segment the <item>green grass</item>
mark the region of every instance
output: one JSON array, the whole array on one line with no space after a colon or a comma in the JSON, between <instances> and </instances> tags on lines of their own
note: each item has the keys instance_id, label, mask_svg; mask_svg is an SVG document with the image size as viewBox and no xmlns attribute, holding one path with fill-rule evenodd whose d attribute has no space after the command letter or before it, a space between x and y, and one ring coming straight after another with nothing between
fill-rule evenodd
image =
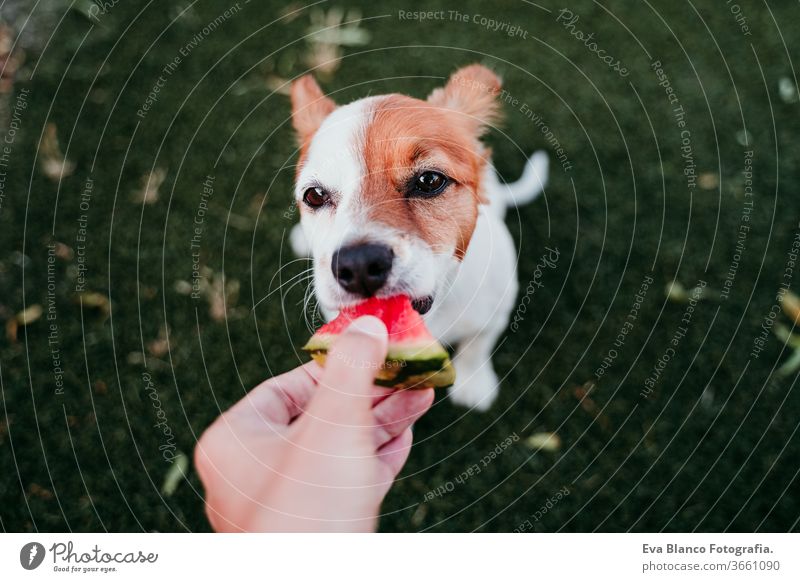
<instances>
[{"instance_id":1,"label":"green grass","mask_svg":"<svg viewBox=\"0 0 800 582\"><path fill-rule=\"evenodd\" d=\"M504 382L499 402L485 415L454 408L443 396L415 428L416 442L406 469L384 504L383 531L512 531L566 487L569 492L534 523L536 531L797 530L800 502L796 494L800 407L795 375L769 380L790 353L772 333L758 359L749 353L774 302L799 219L798 104L782 100L777 86L800 58L794 5L743 6L752 35L744 36L724 3L573 3L577 30L594 33L599 46L630 69L629 77L620 77L554 19L561 5L542 2L551 13L524 2L457 2L458 11L520 25L528 38L512 38L467 21L400 22L397 2L362 2L368 45L345 48L341 67L321 84L341 102L386 91L424 96L460 65L480 61L501 72L507 91L545 119L564 149L573 169L564 172L541 131L515 107L505 107L506 123L488 137L500 174L514 180L529 152L549 148L554 162L546 196L507 218L520 250L519 277L524 290L546 245L560 249L558 266L545 271L517 333L507 333L493 360ZM0 528L11 531L206 531L199 480L193 470L170 498L159 493L169 468L158 448L165 443L150 395L156 393L179 450L190 454L200 431L262 378L293 368L303 357L296 350L308 336L302 284L250 307L267 294L277 270L294 259L284 240L295 219L289 203L295 158L286 97L266 89L267 75L290 78L303 72L309 12L275 25L281 3L248 3L183 58L142 120L137 114L166 64L229 5L225 1L199 2L177 19L182 3L120 3L93 23L74 9L59 22L43 52L31 47L14 91L31 90L13 146L0 213L0 315L5 318L48 299L47 244L53 239L76 249L81 193L89 176L94 184L87 216L86 289L111 296L111 314L75 303L76 259L57 259L52 273L64 391L56 394L47 315L0 342ZM174 282L191 280L193 223L208 174L216 176L201 242L201 264L242 285L227 323L209 316L209 302L178 293ZM685 333L651 395L639 394L681 323L688 305L666 300L664 287L675 278L689 289L702 278L712 291L698 303ZM719 175L720 187L687 189L680 132L664 89L649 65L660 59L684 109L697 173ZM74 172L59 184L45 176L35 155L45 123L53 123ZM744 150L752 148L754 205L744 248L728 299L719 297L734 256L744 200ZM646 275L654 279L618 357L599 381L595 378ZM143 206L134 196L153 167L167 170L157 201ZM557 452L531 451L522 441L541 431L558 432L562 445ZM480 459L514 433L521 438L484 467ZM168 327L169 352L154 356L148 347ZM272 289L304 268L293 262L272 283ZM422 504L427 492L450 482L453 490ZM142 347L155 393L143 378ZM482 471L464 480L457 477L477 463ZM746 126L750 146L738 143Z\"/></svg>"}]
</instances>

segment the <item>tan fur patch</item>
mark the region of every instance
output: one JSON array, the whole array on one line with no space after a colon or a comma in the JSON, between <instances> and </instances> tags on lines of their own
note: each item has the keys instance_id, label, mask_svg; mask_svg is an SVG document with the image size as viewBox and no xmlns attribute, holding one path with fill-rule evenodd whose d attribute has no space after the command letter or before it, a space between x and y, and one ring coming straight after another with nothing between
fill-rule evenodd
<instances>
[{"instance_id":1,"label":"tan fur patch","mask_svg":"<svg viewBox=\"0 0 800 582\"><path fill-rule=\"evenodd\" d=\"M365 135L364 151L366 166L369 171L362 188L361 197L370 219L419 236L435 249L442 251L452 247L457 258L462 259L472 235L477 218L481 175L486 162L483 149L477 139L472 121L468 116L427 102L401 95L389 95L377 103ZM408 184L416 174L426 169L436 170L445 174L453 181L441 195L428 199L405 196Z\"/></svg>"}]
</instances>

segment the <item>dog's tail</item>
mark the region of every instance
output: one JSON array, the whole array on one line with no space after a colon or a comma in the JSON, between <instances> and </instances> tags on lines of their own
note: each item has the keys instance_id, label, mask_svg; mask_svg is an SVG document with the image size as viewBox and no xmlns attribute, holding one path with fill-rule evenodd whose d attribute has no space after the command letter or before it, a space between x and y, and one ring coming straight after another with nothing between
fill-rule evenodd
<instances>
[{"instance_id":1,"label":"dog's tail","mask_svg":"<svg viewBox=\"0 0 800 582\"><path fill-rule=\"evenodd\" d=\"M515 182L502 184L498 184L500 197L507 207L513 207L529 203L535 199L543 191L548 179L549 167L549 159L545 151L541 150L534 153L527 161L521 177Z\"/></svg>"}]
</instances>

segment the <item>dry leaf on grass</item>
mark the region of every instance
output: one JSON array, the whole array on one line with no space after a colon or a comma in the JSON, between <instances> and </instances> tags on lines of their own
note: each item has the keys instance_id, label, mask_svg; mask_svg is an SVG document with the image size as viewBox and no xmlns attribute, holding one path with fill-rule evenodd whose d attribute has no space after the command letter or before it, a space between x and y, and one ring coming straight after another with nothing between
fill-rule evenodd
<instances>
[{"instance_id":1,"label":"dry leaf on grass","mask_svg":"<svg viewBox=\"0 0 800 582\"><path fill-rule=\"evenodd\" d=\"M277 92L278 94L290 96L291 84L289 80L274 74L268 74L265 80L266 87L272 92Z\"/></svg>"},{"instance_id":2,"label":"dry leaf on grass","mask_svg":"<svg viewBox=\"0 0 800 582\"><path fill-rule=\"evenodd\" d=\"M787 317L792 320L794 324L800 326L800 298L789 290L783 296L781 303L782 310Z\"/></svg>"},{"instance_id":3,"label":"dry leaf on grass","mask_svg":"<svg viewBox=\"0 0 800 582\"><path fill-rule=\"evenodd\" d=\"M54 497L52 491L41 486L36 483L31 483L27 489L27 497L30 498L34 497L40 499L49 500Z\"/></svg>"},{"instance_id":4,"label":"dry leaf on grass","mask_svg":"<svg viewBox=\"0 0 800 582\"><path fill-rule=\"evenodd\" d=\"M133 198L133 202L148 204L152 204L158 201L159 195L159 190L167 175L167 171L162 168L155 168L150 174L146 175L141 178L141 188L134 193Z\"/></svg>"},{"instance_id":5,"label":"dry leaf on grass","mask_svg":"<svg viewBox=\"0 0 800 582\"><path fill-rule=\"evenodd\" d=\"M18 45L15 49L15 35L13 30L4 23L0 22L0 94L9 94L13 92L15 76L25 59L25 52Z\"/></svg>"},{"instance_id":6,"label":"dry leaf on grass","mask_svg":"<svg viewBox=\"0 0 800 582\"><path fill-rule=\"evenodd\" d=\"M239 281L235 279L229 279L226 281L220 276L213 279L210 290L207 295L210 306L209 309L209 314L212 319L218 322L224 321L228 311L238 300L240 285Z\"/></svg>"},{"instance_id":7,"label":"dry leaf on grass","mask_svg":"<svg viewBox=\"0 0 800 582\"><path fill-rule=\"evenodd\" d=\"M533 450L541 450L547 452L556 452L560 450L562 445L560 437L556 433L546 432L540 432L532 435L525 440L526 446Z\"/></svg>"},{"instance_id":8,"label":"dry leaf on grass","mask_svg":"<svg viewBox=\"0 0 800 582\"><path fill-rule=\"evenodd\" d=\"M601 412L601 408L594 402L590 395L596 389L596 384L591 381L587 381L584 385L573 387L573 395L579 400L581 408L587 413L592 416L600 427L606 431L609 427L609 422L607 417Z\"/></svg>"},{"instance_id":9,"label":"dry leaf on grass","mask_svg":"<svg viewBox=\"0 0 800 582\"><path fill-rule=\"evenodd\" d=\"M73 249L69 246L63 243L59 242L54 243L55 252L55 256L63 260L67 261L71 261L74 257L74 253Z\"/></svg>"},{"instance_id":10,"label":"dry leaf on grass","mask_svg":"<svg viewBox=\"0 0 800 582\"><path fill-rule=\"evenodd\" d=\"M308 30L308 39L310 46L304 57L306 64L321 76L330 76L341 66L342 46L362 46L369 43L371 37L369 32L360 28L360 13L356 11L351 11L346 14L341 8L333 7L326 12L320 9L311 10L311 24Z\"/></svg>"},{"instance_id":11,"label":"dry leaf on grass","mask_svg":"<svg viewBox=\"0 0 800 582\"><path fill-rule=\"evenodd\" d=\"M57 126L53 123L47 123L45 130L39 145L39 151L40 167L43 173L49 178L55 181L60 181L61 179L70 175L74 172L75 164L65 158L61 150L57 135Z\"/></svg>"},{"instance_id":12,"label":"dry leaf on grass","mask_svg":"<svg viewBox=\"0 0 800 582\"><path fill-rule=\"evenodd\" d=\"M110 313L111 308L108 296L102 293L96 292L84 292L76 296L74 302L82 305L86 309L95 309L101 312L106 318Z\"/></svg>"},{"instance_id":13,"label":"dry leaf on grass","mask_svg":"<svg viewBox=\"0 0 800 582\"><path fill-rule=\"evenodd\" d=\"M701 189L708 190L715 190L719 185L719 177L716 173L710 172L701 173L698 177L698 184Z\"/></svg>"},{"instance_id":14,"label":"dry leaf on grass","mask_svg":"<svg viewBox=\"0 0 800 582\"><path fill-rule=\"evenodd\" d=\"M16 321L19 325L24 326L28 325L40 319L43 313L43 309L41 305L37 304L32 304L24 310L16 314Z\"/></svg>"},{"instance_id":15,"label":"dry leaf on grass","mask_svg":"<svg viewBox=\"0 0 800 582\"><path fill-rule=\"evenodd\" d=\"M189 463L189 457L180 451L174 458L173 462L166 475L161 489L161 493L168 497L174 494L178 486L186 477L188 473Z\"/></svg>"},{"instance_id":16,"label":"dry leaf on grass","mask_svg":"<svg viewBox=\"0 0 800 582\"><path fill-rule=\"evenodd\" d=\"M159 337L149 342L147 345L148 352L153 356L159 358L167 354L169 350L168 335L169 330L166 327L162 327L159 332Z\"/></svg>"},{"instance_id":17,"label":"dry leaf on grass","mask_svg":"<svg viewBox=\"0 0 800 582\"><path fill-rule=\"evenodd\" d=\"M779 79L778 88L780 97L783 102L789 104L799 102L798 93L796 85L789 77L783 77Z\"/></svg>"},{"instance_id":18,"label":"dry leaf on grass","mask_svg":"<svg viewBox=\"0 0 800 582\"><path fill-rule=\"evenodd\" d=\"M18 329L19 325L18 324L16 318L11 318L7 320L5 329L6 331L6 337L9 343L16 343L17 339Z\"/></svg>"}]
</instances>

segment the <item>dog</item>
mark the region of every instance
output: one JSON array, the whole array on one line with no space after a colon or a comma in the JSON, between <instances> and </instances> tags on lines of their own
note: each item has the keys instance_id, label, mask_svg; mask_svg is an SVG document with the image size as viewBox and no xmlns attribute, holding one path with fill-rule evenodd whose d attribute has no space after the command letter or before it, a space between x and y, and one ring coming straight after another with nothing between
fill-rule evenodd
<instances>
[{"instance_id":1,"label":"dog","mask_svg":"<svg viewBox=\"0 0 800 582\"><path fill-rule=\"evenodd\" d=\"M487 410L498 396L498 379L490 360L498 339L505 329L517 299L516 248L504 221L507 208L530 202L543 191L548 175L548 156L540 151L529 158L518 182L502 184L491 163L491 153L480 138L499 120L501 81L489 68L475 64L456 70L444 87L434 90L426 101L398 94L365 97L340 107L322 91L311 75L302 76L291 84L292 123L300 146L294 195L302 217L289 236L296 255L312 257L314 290L322 312L330 320L341 308L370 296L408 295L433 335L447 345L455 346L456 382L448 394L455 403L481 411Z\"/></svg>"}]
</instances>

